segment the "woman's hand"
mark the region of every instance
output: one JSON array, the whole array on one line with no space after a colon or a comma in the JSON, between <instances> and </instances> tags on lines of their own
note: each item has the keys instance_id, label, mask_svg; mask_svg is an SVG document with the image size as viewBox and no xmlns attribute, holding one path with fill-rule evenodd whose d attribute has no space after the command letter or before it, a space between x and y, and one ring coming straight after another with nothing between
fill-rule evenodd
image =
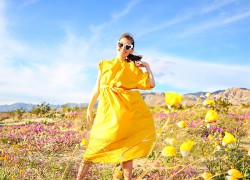
<instances>
[{"instance_id":1,"label":"woman's hand","mask_svg":"<svg viewBox=\"0 0 250 180\"><path fill-rule=\"evenodd\" d=\"M92 112L93 111L89 110L87 111L87 115L86 119L87 117L87 122L91 124L93 124L94 120L92 116Z\"/></svg>"},{"instance_id":2,"label":"woman's hand","mask_svg":"<svg viewBox=\"0 0 250 180\"><path fill-rule=\"evenodd\" d=\"M149 66L148 63L147 63L143 61L136 61L135 64L137 67L148 67Z\"/></svg>"}]
</instances>

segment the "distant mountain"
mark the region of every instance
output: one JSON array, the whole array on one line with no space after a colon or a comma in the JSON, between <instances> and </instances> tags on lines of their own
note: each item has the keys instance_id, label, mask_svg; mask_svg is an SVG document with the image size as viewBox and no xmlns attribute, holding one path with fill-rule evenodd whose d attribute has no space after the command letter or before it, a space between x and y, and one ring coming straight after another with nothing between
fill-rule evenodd
<instances>
[{"instance_id":1,"label":"distant mountain","mask_svg":"<svg viewBox=\"0 0 250 180\"><path fill-rule=\"evenodd\" d=\"M16 110L21 108L25 110L26 112L33 111L31 110L37 106L37 104L18 103L13 103L15 104L7 105L0 105L0 112L8 112ZM67 106L71 107L72 108L76 106L81 107L85 107L89 104L85 103L79 103L81 104L73 103L65 103L67 104L57 105L49 104L49 105L51 109L55 109L57 110L66 105Z\"/></svg>"},{"instance_id":2,"label":"distant mountain","mask_svg":"<svg viewBox=\"0 0 250 180\"><path fill-rule=\"evenodd\" d=\"M37 106L33 104L19 103L13 103L15 104L7 105L0 105L0 112L7 112L22 108L26 111L31 111L33 107L35 107Z\"/></svg>"},{"instance_id":3,"label":"distant mountain","mask_svg":"<svg viewBox=\"0 0 250 180\"><path fill-rule=\"evenodd\" d=\"M229 89L228 89L224 91L212 95L211 98L215 98L216 99L220 97L225 98L226 98L230 101L229 102L235 105L246 104L250 104L250 90L245 88L231 88Z\"/></svg>"},{"instance_id":4,"label":"distant mountain","mask_svg":"<svg viewBox=\"0 0 250 180\"><path fill-rule=\"evenodd\" d=\"M218 90L210 93L213 94L208 98L213 99L218 99L219 97L223 98L227 98L231 104L232 103L234 105L246 104L250 104L250 90L246 88L230 88L226 90ZM161 92L163 93L156 92L158 93L142 93L142 95L147 105L152 106L158 106L165 105L165 93ZM183 94L183 99L182 104L185 105L191 105L198 101L199 100L201 95L204 95L209 92L195 92L197 93L193 93Z\"/></svg>"},{"instance_id":5,"label":"distant mountain","mask_svg":"<svg viewBox=\"0 0 250 180\"><path fill-rule=\"evenodd\" d=\"M246 104L250 104L250 90L246 88L230 88L226 90L218 90L214 92L210 92L213 94L209 97L211 99L226 98L234 105ZM165 93L163 92L152 92L148 93L144 92L141 92L143 98L148 106L158 106L165 105ZM38 106L33 104L18 103L14 103L16 104L6 105L0 105L0 112L6 112L11 111L22 108L26 111L31 111L34 107ZM193 93L183 94L183 99L182 104L185 105L189 105L193 104L199 100L201 95L204 95L208 92L195 92L197 93ZM68 104L58 105L51 105L49 106L53 109L60 109L61 107L66 105L72 108L76 106L81 107L85 107L89 104L85 103L78 104L76 103L66 103Z\"/></svg>"}]
</instances>

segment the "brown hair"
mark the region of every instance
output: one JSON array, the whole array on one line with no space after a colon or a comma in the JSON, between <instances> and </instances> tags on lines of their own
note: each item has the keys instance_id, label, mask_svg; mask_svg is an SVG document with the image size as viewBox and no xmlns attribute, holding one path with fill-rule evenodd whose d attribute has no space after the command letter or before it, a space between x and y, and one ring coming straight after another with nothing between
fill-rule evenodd
<instances>
[{"instance_id":1,"label":"brown hair","mask_svg":"<svg viewBox=\"0 0 250 180\"><path fill-rule=\"evenodd\" d=\"M126 59L128 62L132 61L137 62L135 61L140 61L142 59L142 55L137 55L129 54L126 58ZM134 49L135 45L134 39L132 35L133 34L127 33L123 33L125 34L122 34L119 40L123 38L125 38L131 41Z\"/></svg>"}]
</instances>

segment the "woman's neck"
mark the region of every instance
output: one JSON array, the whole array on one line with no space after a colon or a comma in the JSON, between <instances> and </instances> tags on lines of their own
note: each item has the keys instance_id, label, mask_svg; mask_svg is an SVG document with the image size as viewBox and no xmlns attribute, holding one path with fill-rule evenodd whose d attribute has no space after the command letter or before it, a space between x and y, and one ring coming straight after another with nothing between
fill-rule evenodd
<instances>
[{"instance_id":1,"label":"woman's neck","mask_svg":"<svg viewBox=\"0 0 250 180\"><path fill-rule=\"evenodd\" d=\"M119 56L118 56L116 57L119 59L125 61L127 59Z\"/></svg>"}]
</instances>

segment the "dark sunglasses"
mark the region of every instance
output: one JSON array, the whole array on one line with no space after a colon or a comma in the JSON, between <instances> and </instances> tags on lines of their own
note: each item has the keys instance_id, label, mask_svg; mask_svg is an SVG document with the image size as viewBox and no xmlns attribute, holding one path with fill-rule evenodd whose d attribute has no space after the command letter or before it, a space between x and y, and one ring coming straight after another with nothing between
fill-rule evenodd
<instances>
[{"instance_id":1,"label":"dark sunglasses","mask_svg":"<svg viewBox=\"0 0 250 180\"><path fill-rule=\"evenodd\" d=\"M119 48L123 48L121 47L125 46L125 49L128 50L132 49L133 47L133 45L131 44L123 44L123 42L118 41L117 44Z\"/></svg>"}]
</instances>

